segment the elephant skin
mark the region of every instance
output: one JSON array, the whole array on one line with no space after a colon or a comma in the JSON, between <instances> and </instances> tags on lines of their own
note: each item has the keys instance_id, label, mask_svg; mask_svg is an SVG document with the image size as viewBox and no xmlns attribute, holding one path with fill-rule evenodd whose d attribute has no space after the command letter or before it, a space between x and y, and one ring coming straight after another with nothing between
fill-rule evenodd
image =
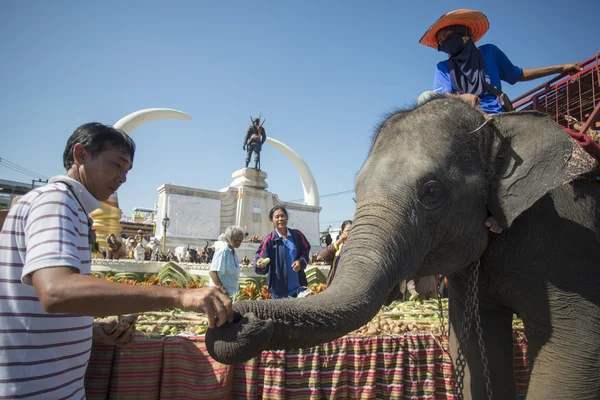
<instances>
[{"instance_id":1,"label":"elephant skin","mask_svg":"<svg viewBox=\"0 0 600 400\"><path fill-rule=\"evenodd\" d=\"M600 185L596 180L599 164L585 152L550 117L534 112L513 112L486 118L481 112L456 99L436 96L420 106L390 115L378 128L368 157L356 179L356 211L352 231L332 285L319 294L305 298L270 301L246 301L234 303L235 322L207 331L206 344L212 358L227 364L243 362L267 350L309 347L336 339L364 325L374 317L385 302L397 297L401 281L431 275L448 276L452 359L457 360L457 336L461 332L470 266L479 260L478 299L485 353L490 374L493 399L516 399L512 347L512 314L518 314L524 321L531 372L527 399L600 399L600 277L598 265L600 258ZM487 399L481 353L473 323L465 351L464 398ZM500 234L490 233L483 223L491 214L505 230Z\"/></svg>"}]
</instances>

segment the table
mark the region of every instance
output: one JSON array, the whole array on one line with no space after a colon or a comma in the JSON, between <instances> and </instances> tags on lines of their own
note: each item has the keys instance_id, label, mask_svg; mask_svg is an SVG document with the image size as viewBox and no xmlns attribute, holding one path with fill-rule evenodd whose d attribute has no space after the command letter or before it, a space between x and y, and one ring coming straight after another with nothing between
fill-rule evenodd
<instances>
[{"instance_id":1,"label":"table","mask_svg":"<svg viewBox=\"0 0 600 400\"><path fill-rule=\"evenodd\" d=\"M448 347L440 336L429 333L390 336L368 337L344 337L316 347L297 350L263 352L260 356L242 364L227 366L214 361L208 354L203 337L169 336L159 339L136 338L136 344L127 349L117 349L113 346L94 344L85 380L87 399L178 399L327 399L453 399L450 359L440 346ZM518 394L526 393L528 375L525 336L520 332L514 332L514 353L515 376Z\"/></svg>"}]
</instances>

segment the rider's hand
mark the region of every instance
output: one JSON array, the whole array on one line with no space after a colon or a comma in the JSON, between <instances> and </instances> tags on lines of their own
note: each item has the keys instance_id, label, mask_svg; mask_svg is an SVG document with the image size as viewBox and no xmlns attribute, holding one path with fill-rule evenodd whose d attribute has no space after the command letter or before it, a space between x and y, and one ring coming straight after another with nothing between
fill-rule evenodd
<instances>
[{"instance_id":1,"label":"rider's hand","mask_svg":"<svg viewBox=\"0 0 600 400\"><path fill-rule=\"evenodd\" d=\"M220 327L227 322L233 322L233 317L232 302L230 298L215 287L205 287L197 289L186 289L182 291L180 308L185 311L202 312L207 314L209 328Z\"/></svg>"},{"instance_id":2,"label":"rider's hand","mask_svg":"<svg viewBox=\"0 0 600 400\"><path fill-rule=\"evenodd\" d=\"M479 97L473 94L461 94L457 97L461 100L470 105L474 108L478 108L480 103L480 101Z\"/></svg>"},{"instance_id":3,"label":"rider's hand","mask_svg":"<svg viewBox=\"0 0 600 400\"><path fill-rule=\"evenodd\" d=\"M486 220L484 224L486 228L488 228L491 232L499 234L503 231L503 229L496 218L492 216L491 216L486 219Z\"/></svg>"}]
</instances>

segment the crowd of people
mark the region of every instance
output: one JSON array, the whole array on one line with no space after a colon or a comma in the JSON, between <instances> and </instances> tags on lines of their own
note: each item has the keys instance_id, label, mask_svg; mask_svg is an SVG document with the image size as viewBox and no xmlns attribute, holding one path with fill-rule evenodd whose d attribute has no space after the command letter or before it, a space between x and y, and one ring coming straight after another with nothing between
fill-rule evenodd
<instances>
[{"instance_id":1,"label":"crowd of people","mask_svg":"<svg viewBox=\"0 0 600 400\"><path fill-rule=\"evenodd\" d=\"M210 268L211 285L197 289L179 289L166 287L123 285L91 276L91 248L96 241L89 214L120 188L133 165L135 150L134 140L121 131L99 123L88 123L77 128L67 141L62 157L66 174L53 177L46 186L34 189L19 199L6 218L0 237L0 327L0 398L58 398L85 397L84 376L90 356L92 340L123 346L130 345L133 336L131 324L119 321L107 330L101 325L94 325L92 318L174 308L208 314L209 328L233 321L231 295L236 291L239 280L239 260L236 252L244 238L244 230L234 226L228 227L223 237L226 244L217 249ZM436 21L422 37L420 43L446 53L448 58L436 65L433 92L424 93L419 100L424 101L434 93L458 98L486 113L497 113L511 110L510 101L502 90L502 81L512 84L558 73L574 72L580 69L578 63L531 69L515 66L499 48L491 44L476 47L476 43L488 29L489 23L481 12L469 10L458 10L446 14ZM311 246L302 232L288 227L288 213L284 206L276 206L268 213L274 229L262 241L256 252L254 263L256 273L266 275L272 299L295 297L308 285L305 270L308 264ZM326 284L331 285L339 268L352 227L352 221L344 221L339 238L330 241L318 258L332 263ZM441 277L421 277L409 290L427 295ZM491 217L481 222L493 232L500 233L502 227ZM246 167L250 160L250 151L246 160Z\"/></svg>"}]
</instances>

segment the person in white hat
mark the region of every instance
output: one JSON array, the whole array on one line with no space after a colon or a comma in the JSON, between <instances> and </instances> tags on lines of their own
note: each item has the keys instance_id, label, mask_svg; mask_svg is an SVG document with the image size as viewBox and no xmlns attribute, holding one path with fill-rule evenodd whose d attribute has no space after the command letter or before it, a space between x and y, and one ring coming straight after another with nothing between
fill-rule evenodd
<instances>
[{"instance_id":1,"label":"person in white hat","mask_svg":"<svg viewBox=\"0 0 600 400\"><path fill-rule=\"evenodd\" d=\"M514 85L517 81L527 81L554 74L581 71L580 63L572 63L540 68L523 68L513 65L507 56L495 45L487 44L478 47L474 45L489 30L489 22L483 13L473 10L460 9L447 13L437 20L420 39L419 43L446 53L449 58L437 64L434 80L434 92L458 97L475 107L480 107L485 113L498 113L511 110L511 103L502 91L501 80Z\"/></svg>"}]
</instances>

